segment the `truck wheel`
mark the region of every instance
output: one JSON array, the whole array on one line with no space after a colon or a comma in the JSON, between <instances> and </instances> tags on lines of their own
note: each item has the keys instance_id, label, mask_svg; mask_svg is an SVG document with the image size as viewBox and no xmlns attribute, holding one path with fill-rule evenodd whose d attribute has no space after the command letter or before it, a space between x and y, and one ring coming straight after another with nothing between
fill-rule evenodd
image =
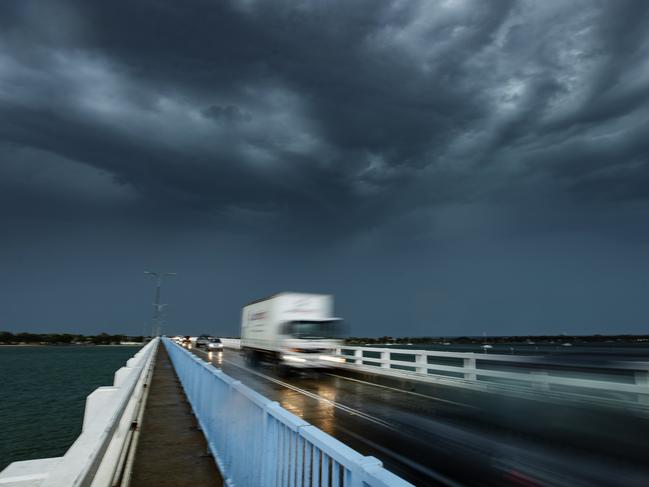
<instances>
[{"instance_id":1,"label":"truck wheel","mask_svg":"<svg viewBox=\"0 0 649 487\"><path fill-rule=\"evenodd\" d=\"M253 350L247 350L246 353L246 360L249 365L254 368L258 367L259 360L258 362L257 352Z\"/></svg>"}]
</instances>

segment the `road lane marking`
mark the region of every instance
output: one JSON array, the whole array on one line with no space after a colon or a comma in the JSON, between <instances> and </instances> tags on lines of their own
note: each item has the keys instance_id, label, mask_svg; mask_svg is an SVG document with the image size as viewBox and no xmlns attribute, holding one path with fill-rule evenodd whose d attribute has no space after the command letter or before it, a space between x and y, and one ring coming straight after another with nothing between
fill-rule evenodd
<instances>
[{"instance_id":1,"label":"road lane marking","mask_svg":"<svg viewBox=\"0 0 649 487\"><path fill-rule=\"evenodd\" d=\"M474 406L461 403L424 394L414 392L392 387L361 380L347 377L331 373L325 373L328 375L339 378L372 386L386 389L398 392L412 395L432 400L446 403L458 406L471 408L478 409Z\"/></svg>"},{"instance_id":2,"label":"road lane marking","mask_svg":"<svg viewBox=\"0 0 649 487\"><path fill-rule=\"evenodd\" d=\"M326 398L305 389L300 388L291 384L259 372L251 370L243 366L237 364L233 362L224 360L226 362L242 369L247 372L255 375L311 398L327 404L353 415L358 416L366 420L395 431L399 431L398 428L380 419L363 412L340 403Z\"/></svg>"}]
</instances>

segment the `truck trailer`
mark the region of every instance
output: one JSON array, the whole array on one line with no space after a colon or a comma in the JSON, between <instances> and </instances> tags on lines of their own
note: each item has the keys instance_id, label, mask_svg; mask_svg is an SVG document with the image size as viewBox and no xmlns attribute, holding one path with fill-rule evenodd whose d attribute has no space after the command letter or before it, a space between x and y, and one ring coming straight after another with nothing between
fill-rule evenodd
<instances>
[{"instance_id":1,"label":"truck trailer","mask_svg":"<svg viewBox=\"0 0 649 487\"><path fill-rule=\"evenodd\" d=\"M333 316L333 299L331 295L282 292L266 298L254 301L243 307L241 326L241 347L249 364L255 366L262 362L274 364L282 376L294 369L318 369L327 368L345 360L335 356L335 349L340 343L342 328L342 319Z\"/></svg>"}]
</instances>

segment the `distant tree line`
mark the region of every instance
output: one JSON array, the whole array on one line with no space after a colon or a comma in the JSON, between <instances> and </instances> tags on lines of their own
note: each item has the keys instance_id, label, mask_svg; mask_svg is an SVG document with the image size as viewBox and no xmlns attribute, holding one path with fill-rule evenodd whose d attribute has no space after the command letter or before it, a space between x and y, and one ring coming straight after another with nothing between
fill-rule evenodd
<instances>
[{"instance_id":1,"label":"distant tree line","mask_svg":"<svg viewBox=\"0 0 649 487\"><path fill-rule=\"evenodd\" d=\"M121 334L117 334L113 335L105 333L89 336L77 334L62 333L44 334L39 334L24 332L15 334L7 331L0 331L0 344L41 344L56 345L79 344L86 344L103 345L118 344L125 341L140 342L144 341L144 336L128 336Z\"/></svg>"}]
</instances>

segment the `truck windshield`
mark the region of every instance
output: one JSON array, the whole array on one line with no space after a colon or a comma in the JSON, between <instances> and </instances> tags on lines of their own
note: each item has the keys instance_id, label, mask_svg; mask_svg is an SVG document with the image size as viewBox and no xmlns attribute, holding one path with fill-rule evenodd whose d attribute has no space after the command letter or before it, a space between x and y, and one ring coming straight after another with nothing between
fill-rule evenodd
<instances>
[{"instance_id":1,"label":"truck windshield","mask_svg":"<svg viewBox=\"0 0 649 487\"><path fill-rule=\"evenodd\" d=\"M311 339L332 338L336 338L340 336L341 328L341 324L340 320L333 320L331 321L296 321L288 322L286 326L286 333L295 338Z\"/></svg>"}]
</instances>

